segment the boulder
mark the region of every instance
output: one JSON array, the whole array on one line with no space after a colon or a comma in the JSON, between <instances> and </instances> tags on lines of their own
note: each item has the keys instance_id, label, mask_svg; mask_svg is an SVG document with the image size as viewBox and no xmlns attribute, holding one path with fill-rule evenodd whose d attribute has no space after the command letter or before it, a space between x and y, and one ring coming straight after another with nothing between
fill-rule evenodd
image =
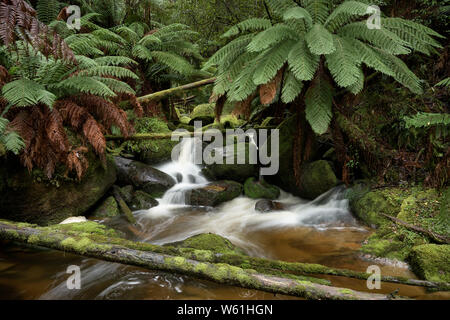
<instances>
[{"instance_id":1,"label":"boulder","mask_svg":"<svg viewBox=\"0 0 450 320\"><path fill-rule=\"evenodd\" d=\"M275 211L283 210L284 208L283 204L269 200L265 199L261 200L259 200L255 205L255 210L261 212L261 213L265 213Z\"/></svg>"},{"instance_id":2,"label":"boulder","mask_svg":"<svg viewBox=\"0 0 450 320\"><path fill-rule=\"evenodd\" d=\"M160 197L169 189L175 185L175 180L169 175L146 164L140 162L119 157L115 157L115 162L117 169L117 178L119 183L123 185L132 185L137 189L141 189L156 198Z\"/></svg>"},{"instance_id":3,"label":"boulder","mask_svg":"<svg viewBox=\"0 0 450 320\"><path fill-rule=\"evenodd\" d=\"M120 210L116 201L114 197L110 196L104 200L94 211L91 216L93 218L101 219L114 217L116 216L120 216Z\"/></svg>"},{"instance_id":4,"label":"boulder","mask_svg":"<svg viewBox=\"0 0 450 320\"><path fill-rule=\"evenodd\" d=\"M217 181L209 184L200 188L188 190L185 195L186 203L191 205L198 206L209 206L211 207L219 205L219 204L233 199L239 196L242 192L243 188L241 184L233 181Z\"/></svg>"},{"instance_id":5,"label":"boulder","mask_svg":"<svg viewBox=\"0 0 450 320\"><path fill-rule=\"evenodd\" d=\"M203 175L211 180L231 180L243 183L250 177L257 177L259 173L259 169L257 164L249 164L249 144L243 142L234 145L235 154L230 154L226 155L223 159L223 163L221 164L216 163L207 165L202 170ZM241 152L245 152L245 158L246 160L244 164L238 164L238 149L240 153Z\"/></svg>"},{"instance_id":6,"label":"boulder","mask_svg":"<svg viewBox=\"0 0 450 320\"><path fill-rule=\"evenodd\" d=\"M437 281L450 282L450 245L425 244L413 247L408 259L414 272L423 279L430 281Z\"/></svg>"},{"instance_id":7,"label":"boulder","mask_svg":"<svg viewBox=\"0 0 450 320\"><path fill-rule=\"evenodd\" d=\"M278 198L280 194L280 190L279 188L268 183L263 180L257 180L252 176L245 181L244 186L244 194L248 197L254 199L268 199L273 200Z\"/></svg>"},{"instance_id":8,"label":"boulder","mask_svg":"<svg viewBox=\"0 0 450 320\"><path fill-rule=\"evenodd\" d=\"M180 248L190 248L200 250L206 250L211 251L215 253L228 254L245 254L243 250L239 248L234 245L227 239L218 235L210 233L205 233L203 234L199 234L188 238L182 241L175 242L166 244L165 246Z\"/></svg>"},{"instance_id":9,"label":"boulder","mask_svg":"<svg viewBox=\"0 0 450 320\"><path fill-rule=\"evenodd\" d=\"M202 126L204 126L210 124L214 122L215 114L214 110L215 108L215 104L211 103L213 104L201 104L194 108L190 115L191 120L188 124L193 126L195 121L202 121Z\"/></svg>"},{"instance_id":10,"label":"boulder","mask_svg":"<svg viewBox=\"0 0 450 320\"><path fill-rule=\"evenodd\" d=\"M135 211L142 210L147 210L158 205L159 204L157 200L155 199L149 194L143 191L139 190L138 190L134 192L132 199L128 204L131 210Z\"/></svg>"},{"instance_id":11,"label":"boulder","mask_svg":"<svg viewBox=\"0 0 450 320\"><path fill-rule=\"evenodd\" d=\"M101 199L116 180L116 172L114 162L109 158L105 166L93 156L89 156L90 166L81 181L55 179L50 181L42 176L41 170L34 169L31 173L16 162L10 166L1 166L0 178L6 186L3 190L0 199L0 214L1 218L38 224L47 225L59 223L69 217L83 215Z\"/></svg>"},{"instance_id":12,"label":"boulder","mask_svg":"<svg viewBox=\"0 0 450 320\"><path fill-rule=\"evenodd\" d=\"M304 198L312 200L333 188L337 185L338 181L329 162L323 160L319 160L303 165L301 169L300 185L299 195Z\"/></svg>"}]
</instances>

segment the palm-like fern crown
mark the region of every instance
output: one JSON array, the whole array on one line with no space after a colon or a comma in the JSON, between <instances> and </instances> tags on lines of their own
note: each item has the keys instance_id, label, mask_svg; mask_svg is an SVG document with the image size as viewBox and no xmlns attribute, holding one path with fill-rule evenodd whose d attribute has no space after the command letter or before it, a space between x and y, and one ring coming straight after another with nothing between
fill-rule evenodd
<instances>
[{"instance_id":1,"label":"palm-like fern crown","mask_svg":"<svg viewBox=\"0 0 450 320\"><path fill-rule=\"evenodd\" d=\"M340 1L340 5L332 5L337 1L323 0L265 0L272 16L270 19L262 18L255 18L244 21L231 28L222 37L236 37L209 59L205 68L218 65L218 75L213 92L218 96L226 94L231 101L242 101L252 96L259 87L262 104L271 103L279 91L282 102L291 103L304 91L306 117L314 131L319 134L326 132L332 117L333 88L336 85L357 95L364 87L363 65L391 77L415 93L421 93L421 82L398 56L409 53L414 50L428 55L441 45L432 37L442 37L431 29L414 22L398 18L381 18L381 29L370 29L365 22L372 13L368 9L370 1Z\"/></svg>"}]
</instances>

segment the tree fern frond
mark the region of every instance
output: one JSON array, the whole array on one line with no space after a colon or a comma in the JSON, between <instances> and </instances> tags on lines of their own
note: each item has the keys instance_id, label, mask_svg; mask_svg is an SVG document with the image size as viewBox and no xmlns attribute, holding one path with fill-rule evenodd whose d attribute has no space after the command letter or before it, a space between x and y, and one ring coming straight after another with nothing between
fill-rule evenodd
<instances>
[{"instance_id":1,"label":"tree fern frond","mask_svg":"<svg viewBox=\"0 0 450 320\"><path fill-rule=\"evenodd\" d=\"M136 44L132 49L131 53L133 56L143 60L150 61L153 59L153 56L151 51L146 47L140 44Z\"/></svg>"},{"instance_id":2,"label":"tree fern frond","mask_svg":"<svg viewBox=\"0 0 450 320\"><path fill-rule=\"evenodd\" d=\"M326 60L328 64L328 68L338 86L343 87L348 87L356 83L360 76L360 62L356 53L352 45L345 38L341 38L337 36L334 36L334 45L336 49L332 54L326 55Z\"/></svg>"},{"instance_id":3,"label":"tree fern frond","mask_svg":"<svg viewBox=\"0 0 450 320\"><path fill-rule=\"evenodd\" d=\"M305 39L307 40L308 47L313 54L320 55L325 54L329 54L333 53L336 49L334 45L333 36L323 25L319 24L315 24L309 31L306 35Z\"/></svg>"},{"instance_id":4,"label":"tree fern frond","mask_svg":"<svg viewBox=\"0 0 450 320\"><path fill-rule=\"evenodd\" d=\"M124 56L104 56L93 59L98 65L106 66L133 65L139 64L136 61L128 57Z\"/></svg>"},{"instance_id":5,"label":"tree fern frond","mask_svg":"<svg viewBox=\"0 0 450 320\"><path fill-rule=\"evenodd\" d=\"M247 49L250 52L260 52L268 48L273 45L282 41L286 39L298 39L298 34L294 30L283 24L278 24L261 32L255 36L253 40L248 44Z\"/></svg>"},{"instance_id":6,"label":"tree fern frond","mask_svg":"<svg viewBox=\"0 0 450 320\"><path fill-rule=\"evenodd\" d=\"M376 49L384 63L393 71L393 78L404 86L406 87L414 93L419 94L423 93L422 85L420 80L407 66L402 60L395 56L389 54L380 49Z\"/></svg>"},{"instance_id":7,"label":"tree fern frond","mask_svg":"<svg viewBox=\"0 0 450 320\"><path fill-rule=\"evenodd\" d=\"M426 113L420 112L412 117L406 116L404 118L407 130L412 127L418 128L425 127L429 127L439 125L446 126L450 125L450 115L445 113Z\"/></svg>"},{"instance_id":8,"label":"tree fern frond","mask_svg":"<svg viewBox=\"0 0 450 320\"><path fill-rule=\"evenodd\" d=\"M189 75L193 73L195 69L186 59L180 56L170 52L156 51L152 51L152 55L155 60L167 66L172 70L184 75Z\"/></svg>"},{"instance_id":9,"label":"tree fern frond","mask_svg":"<svg viewBox=\"0 0 450 320\"><path fill-rule=\"evenodd\" d=\"M296 6L298 7L294 7L290 8L284 12L283 19L286 20L294 19L299 20L304 20L308 26L308 27L312 27L313 23L312 17L306 9Z\"/></svg>"},{"instance_id":10,"label":"tree fern frond","mask_svg":"<svg viewBox=\"0 0 450 320\"><path fill-rule=\"evenodd\" d=\"M330 83L322 77L318 76L314 80L310 87L308 89L305 95L305 101L306 107L305 112L306 118L314 132L320 135L325 133L327 131L332 118L332 105L333 89Z\"/></svg>"},{"instance_id":11,"label":"tree fern frond","mask_svg":"<svg viewBox=\"0 0 450 320\"><path fill-rule=\"evenodd\" d=\"M129 93L134 95L136 93L131 86L124 82L116 79L110 78L99 77L95 79L103 83L109 87L113 92L118 93Z\"/></svg>"},{"instance_id":12,"label":"tree fern frond","mask_svg":"<svg viewBox=\"0 0 450 320\"><path fill-rule=\"evenodd\" d=\"M43 85L31 80L23 78L23 79L16 80L8 83L3 86L2 91L2 96L11 104L18 107L24 107L41 103L46 105L51 109L56 98L54 94L46 90Z\"/></svg>"},{"instance_id":13,"label":"tree fern frond","mask_svg":"<svg viewBox=\"0 0 450 320\"><path fill-rule=\"evenodd\" d=\"M356 38L369 43L391 54L397 55L404 54L408 54L412 51L408 47L408 43L386 28L376 29L369 29L365 22L353 22L355 23L348 24L338 30L338 35L342 36L346 36L352 38Z\"/></svg>"},{"instance_id":14,"label":"tree fern frond","mask_svg":"<svg viewBox=\"0 0 450 320\"><path fill-rule=\"evenodd\" d=\"M155 44L161 44L162 42L159 38L154 35L153 35L150 34L145 36L138 41L138 44L140 44L147 47L148 45Z\"/></svg>"},{"instance_id":15,"label":"tree fern frond","mask_svg":"<svg viewBox=\"0 0 450 320\"><path fill-rule=\"evenodd\" d=\"M441 86L450 87L450 77L449 77L445 79L444 79L435 85L436 86Z\"/></svg>"},{"instance_id":16,"label":"tree fern frond","mask_svg":"<svg viewBox=\"0 0 450 320\"><path fill-rule=\"evenodd\" d=\"M349 91L355 95L359 94L364 88L365 78L364 79L364 74L361 68L359 68L358 71L358 78L356 82L346 88Z\"/></svg>"},{"instance_id":17,"label":"tree fern frond","mask_svg":"<svg viewBox=\"0 0 450 320\"><path fill-rule=\"evenodd\" d=\"M140 39L139 35L133 30L130 28L126 26L121 26L115 29L115 31L123 38L132 43L137 43Z\"/></svg>"},{"instance_id":18,"label":"tree fern frond","mask_svg":"<svg viewBox=\"0 0 450 320\"><path fill-rule=\"evenodd\" d=\"M0 131L0 143L4 145L5 149L12 152L16 155L18 155L26 145L22 138L16 132L12 131L12 132L3 133L3 135Z\"/></svg>"},{"instance_id":19,"label":"tree fern frond","mask_svg":"<svg viewBox=\"0 0 450 320\"><path fill-rule=\"evenodd\" d=\"M364 16L370 14L367 10L370 5L357 1L345 1L336 8L329 16L325 22L325 26L332 32L336 30L340 27L352 21L352 18Z\"/></svg>"},{"instance_id":20,"label":"tree fern frond","mask_svg":"<svg viewBox=\"0 0 450 320\"><path fill-rule=\"evenodd\" d=\"M320 57L311 53L308 48L305 40L301 38L294 46L288 56L288 61L290 69L298 80L303 81L307 81L312 80L316 72L317 68L319 64Z\"/></svg>"},{"instance_id":21,"label":"tree fern frond","mask_svg":"<svg viewBox=\"0 0 450 320\"><path fill-rule=\"evenodd\" d=\"M313 23L318 24L324 24L329 14L330 8L330 1L328 0L309 0L305 1L305 8L311 15L313 19Z\"/></svg>"},{"instance_id":22,"label":"tree fern frond","mask_svg":"<svg viewBox=\"0 0 450 320\"><path fill-rule=\"evenodd\" d=\"M295 41L291 40L287 40L276 46L262 53L261 54L259 60L253 79L256 85L261 85L266 83L273 79L277 73L283 66L288 59L289 52L290 52L295 44Z\"/></svg>"},{"instance_id":23,"label":"tree fern frond","mask_svg":"<svg viewBox=\"0 0 450 320\"><path fill-rule=\"evenodd\" d=\"M282 102L287 104L293 102L295 99L301 92L303 88L303 82L299 81L294 75L292 71L287 70L284 76L283 85L281 93L281 98Z\"/></svg>"},{"instance_id":24,"label":"tree fern frond","mask_svg":"<svg viewBox=\"0 0 450 320\"><path fill-rule=\"evenodd\" d=\"M37 15L40 21L48 25L51 21L56 20L61 8L61 3L57 0L38 0L36 6Z\"/></svg>"},{"instance_id":25,"label":"tree fern frond","mask_svg":"<svg viewBox=\"0 0 450 320\"><path fill-rule=\"evenodd\" d=\"M268 19L264 18L252 18L241 22L232 27L220 37L224 38L228 38L239 34L240 33L247 31L254 31L265 30L271 27L272 26L272 22Z\"/></svg>"},{"instance_id":26,"label":"tree fern frond","mask_svg":"<svg viewBox=\"0 0 450 320\"><path fill-rule=\"evenodd\" d=\"M239 74L234 80L227 95L230 101L243 101L251 95L256 91L258 86L253 82L253 76L257 67L259 61L257 56L255 59L248 61L247 65L245 66Z\"/></svg>"},{"instance_id":27,"label":"tree fern frond","mask_svg":"<svg viewBox=\"0 0 450 320\"><path fill-rule=\"evenodd\" d=\"M285 12L289 9L293 7L297 7L298 6L294 1L290 0L265 0L265 2L270 10L274 13L277 17L282 18Z\"/></svg>"},{"instance_id":28,"label":"tree fern frond","mask_svg":"<svg viewBox=\"0 0 450 320\"><path fill-rule=\"evenodd\" d=\"M75 75L77 76L70 77L60 82L53 85L52 87L74 93L74 94L81 93L86 93L95 95L106 98L115 97L116 95L107 85L97 80L93 77L89 76L85 76Z\"/></svg>"},{"instance_id":29,"label":"tree fern frond","mask_svg":"<svg viewBox=\"0 0 450 320\"><path fill-rule=\"evenodd\" d=\"M254 36L253 34L247 34L233 40L223 47L216 52L207 62L204 66L202 70L206 70L214 65L220 64L224 62L227 63L233 62L234 58L245 52L246 47Z\"/></svg>"},{"instance_id":30,"label":"tree fern frond","mask_svg":"<svg viewBox=\"0 0 450 320\"><path fill-rule=\"evenodd\" d=\"M85 70L80 71L79 75L82 76L112 76L118 78L129 78L137 80L139 78L135 73L128 69L122 67L116 66L96 66Z\"/></svg>"}]
</instances>

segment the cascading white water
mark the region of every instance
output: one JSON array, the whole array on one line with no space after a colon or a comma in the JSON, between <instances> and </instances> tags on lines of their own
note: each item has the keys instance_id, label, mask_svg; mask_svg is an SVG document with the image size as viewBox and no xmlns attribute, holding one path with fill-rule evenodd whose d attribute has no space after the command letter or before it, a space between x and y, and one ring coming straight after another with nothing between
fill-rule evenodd
<instances>
[{"instance_id":1,"label":"cascading white water","mask_svg":"<svg viewBox=\"0 0 450 320\"><path fill-rule=\"evenodd\" d=\"M277 201L283 205L284 210L265 213L261 213L255 210L256 200L241 196L210 210L201 210L185 205L185 194L187 190L206 184L207 180L201 175L201 169L194 161L194 146L195 142L193 138L188 138L182 141L180 155L178 159L158 168L174 177L179 183L172 188L159 200L160 205L151 209L137 213L138 219L148 235L146 240L156 244L161 244L183 240L194 235L211 232L226 237L238 246L254 252L258 251L255 245L248 238L248 234L253 232L278 230L282 228L312 228L316 230L343 229L352 229L364 231L350 213L348 202L343 195L345 190L342 186L334 189L311 201L301 199L283 191Z\"/></svg>"},{"instance_id":2,"label":"cascading white water","mask_svg":"<svg viewBox=\"0 0 450 320\"><path fill-rule=\"evenodd\" d=\"M159 200L160 204L157 208L160 212L162 208L167 209L171 207L182 206L186 204L185 199L185 194L187 190L200 186L208 182L201 174L201 169L195 162L196 143L198 143L198 138L184 138L180 143L180 152L177 159L161 166L158 169L172 176L178 183L164 194L163 198Z\"/></svg>"}]
</instances>

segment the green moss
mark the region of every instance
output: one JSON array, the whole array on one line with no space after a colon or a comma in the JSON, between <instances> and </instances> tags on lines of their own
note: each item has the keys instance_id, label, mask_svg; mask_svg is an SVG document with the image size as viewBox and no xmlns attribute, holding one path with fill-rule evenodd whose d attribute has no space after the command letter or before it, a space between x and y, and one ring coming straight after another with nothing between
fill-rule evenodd
<instances>
[{"instance_id":1,"label":"green moss","mask_svg":"<svg viewBox=\"0 0 450 320\"><path fill-rule=\"evenodd\" d=\"M239 119L235 116L230 114L231 115L225 115L221 116L220 121L224 128L237 128L241 126L245 123L245 121L241 119Z\"/></svg>"},{"instance_id":2,"label":"green moss","mask_svg":"<svg viewBox=\"0 0 450 320\"><path fill-rule=\"evenodd\" d=\"M120 215L120 211L116 201L114 197L110 196L100 204L100 206L96 208L92 215L92 217L97 218L101 218L99 219L118 216Z\"/></svg>"},{"instance_id":3,"label":"green moss","mask_svg":"<svg viewBox=\"0 0 450 320\"><path fill-rule=\"evenodd\" d=\"M228 254L245 254L242 250L233 245L229 240L218 235L210 233L206 234L201 234L188 238L184 241L168 244L168 246L184 248L190 248L217 253ZM201 254L201 252L196 252Z\"/></svg>"},{"instance_id":4,"label":"green moss","mask_svg":"<svg viewBox=\"0 0 450 320\"><path fill-rule=\"evenodd\" d=\"M300 192L302 197L309 199L314 199L336 186L338 181L333 170L331 166L327 161L323 160L319 160L303 165L301 171L300 186L301 184Z\"/></svg>"},{"instance_id":5,"label":"green moss","mask_svg":"<svg viewBox=\"0 0 450 320\"><path fill-rule=\"evenodd\" d=\"M248 197L254 199L267 199L274 200L278 198L280 194L280 190L279 188L268 183L263 180L257 181L254 177L250 177L245 181L244 186L244 194Z\"/></svg>"},{"instance_id":6,"label":"green moss","mask_svg":"<svg viewBox=\"0 0 450 320\"><path fill-rule=\"evenodd\" d=\"M208 117L214 119L214 114L215 104L213 103L209 104L203 104L196 106L193 110L190 115L190 117L192 120L196 120L197 118L201 118Z\"/></svg>"},{"instance_id":7,"label":"green moss","mask_svg":"<svg viewBox=\"0 0 450 320\"><path fill-rule=\"evenodd\" d=\"M78 235L82 234L91 235L99 235L107 237L119 237L120 233L113 229L108 228L104 225L91 221L79 223L74 223L59 225L61 224L44 227L38 229L46 231L61 231L70 234Z\"/></svg>"},{"instance_id":8,"label":"green moss","mask_svg":"<svg viewBox=\"0 0 450 320\"><path fill-rule=\"evenodd\" d=\"M414 271L417 274L422 278L431 281L439 281L450 282L450 245L445 245L427 244L414 247L410 253L409 260Z\"/></svg>"},{"instance_id":9,"label":"green moss","mask_svg":"<svg viewBox=\"0 0 450 320\"><path fill-rule=\"evenodd\" d=\"M188 125L190 123L191 119L190 117L186 116L181 116L179 119L180 123L186 125Z\"/></svg>"},{"instance_id":10,"label":"green moss","mask_svg":"<svg viewBox=\"0 0 450 320\"><path fill-rule=\"evenodd\" d=\"M72 238L71 237L65 239L61 242L61 246L65 249L70 251L74 251L74 252L83 254L89 251L104 251L108 250L113 247L106 245L100 245L95 243L90 239L86 237L84 237L80 239Z\"/></svg>"}]
</instances>

